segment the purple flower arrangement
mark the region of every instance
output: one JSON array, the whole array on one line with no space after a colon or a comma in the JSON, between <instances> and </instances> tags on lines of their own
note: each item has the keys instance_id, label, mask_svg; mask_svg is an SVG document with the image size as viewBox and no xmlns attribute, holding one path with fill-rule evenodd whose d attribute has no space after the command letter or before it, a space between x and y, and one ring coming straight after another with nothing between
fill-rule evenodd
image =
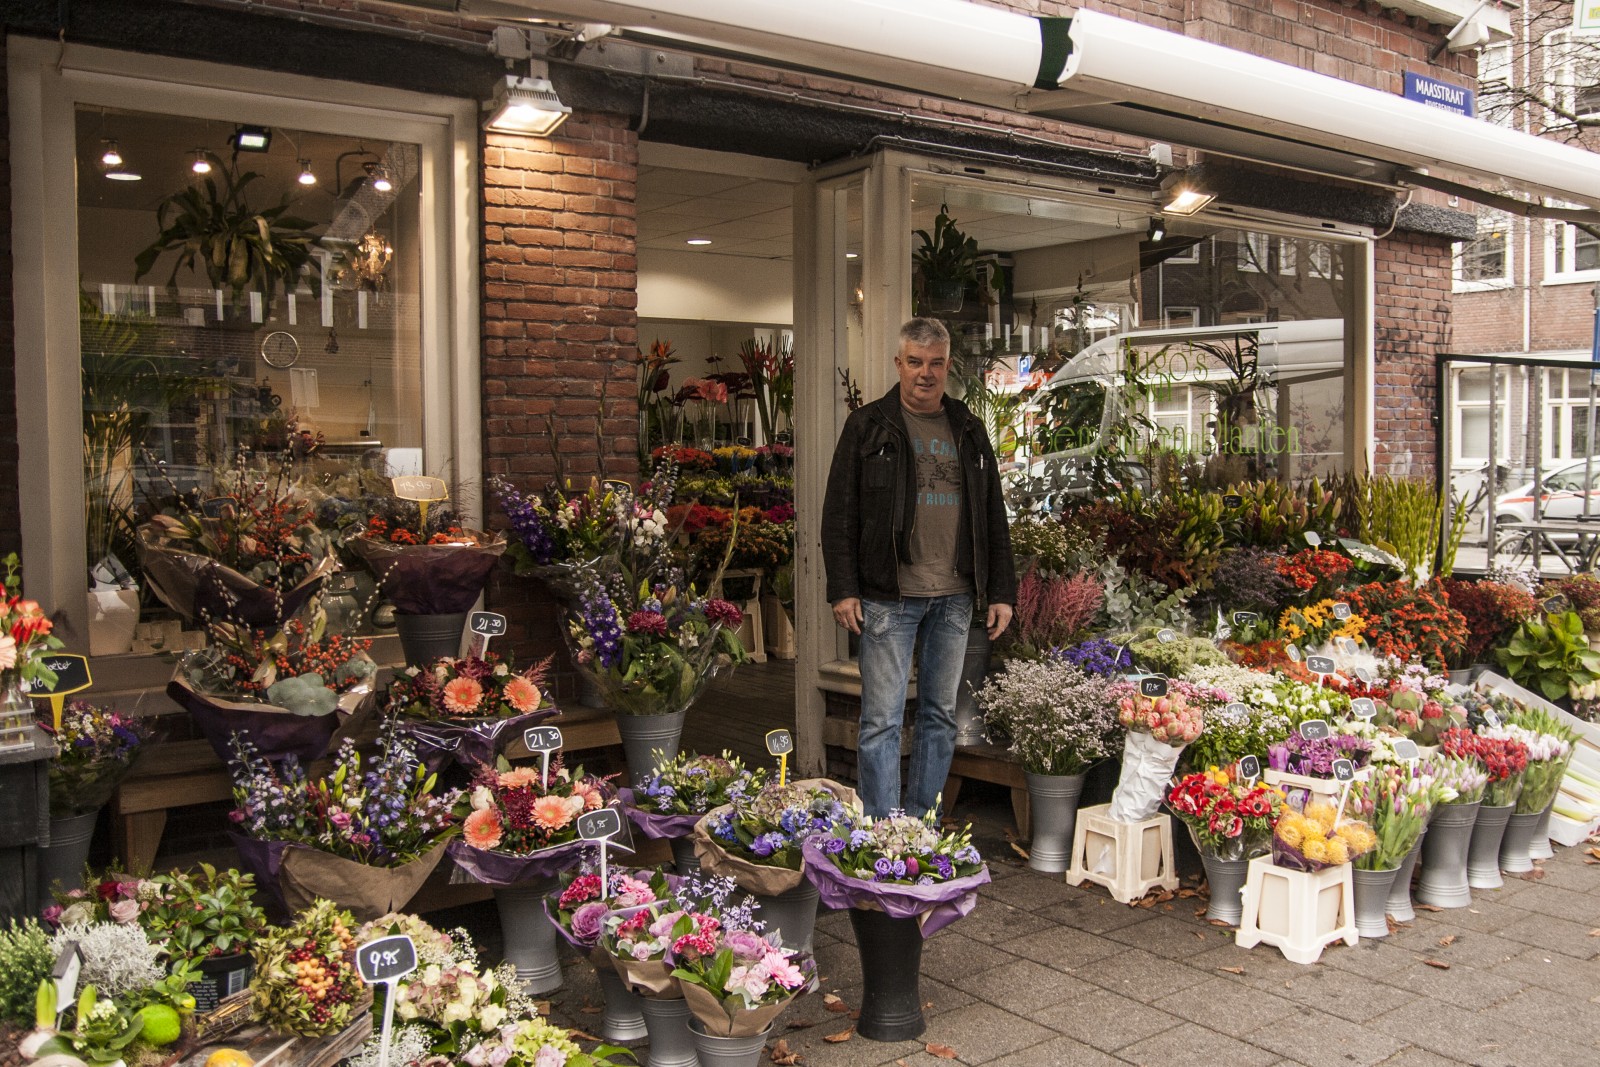
<instances>
[{"instance_id":1,"label":"purple flower arrangement","mask_svg":"<svg viewBox=\"0 0 1600 1067\"><path fill-rule=\"evenodd\" d=\"M983 867L982 857L971 841L970 828L941 832L935 822L897 812L877 820L854 811L814 845L845 874L867 882L929 886L978 873Z\"/></svg>"},{"instance_id":2,"label":"purple flower arrangement","mask_svg":"<svg viewBox=\"0 0 1600 1067\"><path fill-rule=\"evenodd\" d=\"M805 839L815 834L830 832L847 817L847 811L834 794L821 787L770 783L757 793L734 798L727 809L711 816L707 825L711 838L730 853L763 865L798 870L801 864L800 846Z\"/></svg>"},{"instance_id":3,"label":"purple flower arrangement","mask_svg":"<svg viewBox=\"0 0 1600 1067\"><path fill-rule=\"evenodd\" d=\"M1371 741L1358 736L1339 734L1316 740L1307 740L1292 732L1283 742L1273 744L1268 747L1268 765L1272 770L1319 778L1332 778L1334 763L1339 759L1349 759L1356 768L1364 766L1369 760L1373 746Z\"/></svg>"},{"instance_id":4,"label":"purple flower arrangement","mask_svg":"<svg viewBox=\"0 0 1600 1067\"><path fill-rule=\"evenodd\" d=\"M1075 645L1052 649L1046 654L1049 658L1075 666L1087 674L1103 677L1124 674L1133 667L1133 659L1127 649L1106 638L1093 638Z\"/></svg>"},{"instance_id":5,"label":"purple flower arrangement","mask_svg":"<svg viewBox=\"0 0 1600 1067\"><path fill-rule=\"evenodd\" d=\"M264 841L290 841L371 866L398 866L421 855L460 828L452 809L460 797L458 789L434 793L435 777L425 771L409 738L398 729L398 718L386 718L378 734L376 756L365 761L347 737L337 753L332 773L313 781L298 760L291 757L275 768L249 741L235 734L233 770L235 810L229 816L250 837Z\"/></svg>"}]
</instances>

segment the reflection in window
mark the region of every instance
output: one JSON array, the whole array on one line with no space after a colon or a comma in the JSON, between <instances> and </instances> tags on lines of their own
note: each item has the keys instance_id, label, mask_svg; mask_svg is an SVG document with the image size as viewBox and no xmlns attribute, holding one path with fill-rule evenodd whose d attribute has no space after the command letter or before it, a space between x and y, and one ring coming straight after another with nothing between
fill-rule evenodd
<instances>
[{"instance_id":1,"label":"reflection in window","mask_svg":"<svg viewBox=\"0 0 1600 1067\"><path fill-rule=\"evenodd\" d=\"M1508 281L1510 274L1510 233L1509 218L1497 212L1483 212L1477 218L1477 237L1471 241L1455 244L1455 280L1459 283L1491 283Z\"/></svg>"},{"instance_id":2,"label":"reflection in window","mask_svg":"<svg viewBox=\"0 0 1600 1067\"><path fill-rule=\"evenodd\" d=\"M265 468L292 447L296 477L328 479L343 468L420 474L422 459L417 147L277 127L265 152L232 152L233 125L183 117L96 109L80 111L77 119L78 237L89 565L138 573L132 530L158 509L173 506L173 491L210 491L221 474L237 466ZM124 162L114 167L102 161L113 138Z\"/></svg>"},{"instance_id":3,"label":"reflection in window","mask_svg":"<svg viewBox=\"0 0 1600 1067\"><path fill-rule=\"evenodd\" d=\"M1552 258L1550 271L1554 274L1564 274L1600 270L1600 238L1571 224L1554 223L1551 241Z\"/></svg>"}]
</instances>

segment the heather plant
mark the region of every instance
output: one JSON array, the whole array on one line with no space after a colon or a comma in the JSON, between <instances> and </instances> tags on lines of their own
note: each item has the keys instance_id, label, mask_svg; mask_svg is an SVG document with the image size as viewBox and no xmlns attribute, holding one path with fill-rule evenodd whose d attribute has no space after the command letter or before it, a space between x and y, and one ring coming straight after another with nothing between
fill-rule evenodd
<instances>
[{"instance_id":1,"label":"heather plant","mask_svg":"<svg viewBox=\"0 0 1600 1067\"><path fill-rule=\"evenodd\" d=\"M1235 611L1251 611L1263 616L1276 615L1289 598L1290 587L1281 574L1280 567L1285 557L1282 552L1262 547L1246 546L1224 550L1214 577L1214 586L1206 597L1226 619Z\"/></svg>"},{"instance_id":2,"label":"heather plant","mask_svg":"<svg viewBox=\"0 0 1600 1067\"><path fill-rule=\"evenodd\" d=\"M1083 773L1094 763L1114 753L1122 741L1115 708L1109 696L1109 679L1089 674L1068 662L1052 657L1036 661L1011 660L976 693L992 735L1008 738L1011 751L1018 756L1028 772L1046 775L1073 775Z\"/></svg>"}]
</instances>

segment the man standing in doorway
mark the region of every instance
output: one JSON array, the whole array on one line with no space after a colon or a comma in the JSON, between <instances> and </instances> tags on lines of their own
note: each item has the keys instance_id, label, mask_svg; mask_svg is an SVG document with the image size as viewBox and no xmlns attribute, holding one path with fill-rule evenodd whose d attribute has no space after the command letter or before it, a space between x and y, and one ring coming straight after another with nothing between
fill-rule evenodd
<instances>
[{"instance_id":1,"label":"man standing in doorway","mask_svg":"<svg viewBox=\"0 0 1600 1067\"><path fill-rule=\"evenodd\" d=\"M983 611L990 638L998 637L1012 619L1016 582L1008 527L995 456L982 423L962 403L944 395L950 360L950 335L938 320L916 317L901 326L896 364L900 384L849 416L832 460L823 513L822 536L828 595L837 624L860 636L862 707L858 744L859 790L868 814L879 817L898 807L918 816L936 807L952 760L956 728L954 713L975 604ZM918 697L913 746L904 805L900 793L901 730L914 651L918 662Z\"/></svg>"}]
</instances>

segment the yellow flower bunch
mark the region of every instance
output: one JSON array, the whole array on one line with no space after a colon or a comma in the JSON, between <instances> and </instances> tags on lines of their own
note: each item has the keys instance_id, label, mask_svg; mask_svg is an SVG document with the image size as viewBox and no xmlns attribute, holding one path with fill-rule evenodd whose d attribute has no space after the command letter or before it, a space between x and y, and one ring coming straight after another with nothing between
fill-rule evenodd
<instances>
[{"instance_id":1,"label":"yellow flower bunch","mask_svg":"<svg viewBox=\"0 0 1600 1067\"><path fill-rule=\"evenodd\" d=\"M1277 837L1284 845L1296 850L1308 861L1321 865L1339 865L1350 861L1375 847L1376 839L1370 828L1364 823L1352 820L1336 824L1337 814L1334 805L1325 801L1316 801L1308 804L1302 813L1287 809L1280 819L1275 831Z\"/></svg>"},{"instance_id":2,"label":"yellow flower bunch","mask_svg":"<svg viewBox=\"0 0 1600 1067\"><path fill-rule=\"evenodd\" d=\"M1354 613L1342 621L1333 614L1335 600L1324 599L1308 606L1287 608L1280 616L1278 624L1279 633L1293 644L1308 639L1317 645L1339 637L1347 637L1361 644L1366 620Z\"/></svg>"}]
</instances>

